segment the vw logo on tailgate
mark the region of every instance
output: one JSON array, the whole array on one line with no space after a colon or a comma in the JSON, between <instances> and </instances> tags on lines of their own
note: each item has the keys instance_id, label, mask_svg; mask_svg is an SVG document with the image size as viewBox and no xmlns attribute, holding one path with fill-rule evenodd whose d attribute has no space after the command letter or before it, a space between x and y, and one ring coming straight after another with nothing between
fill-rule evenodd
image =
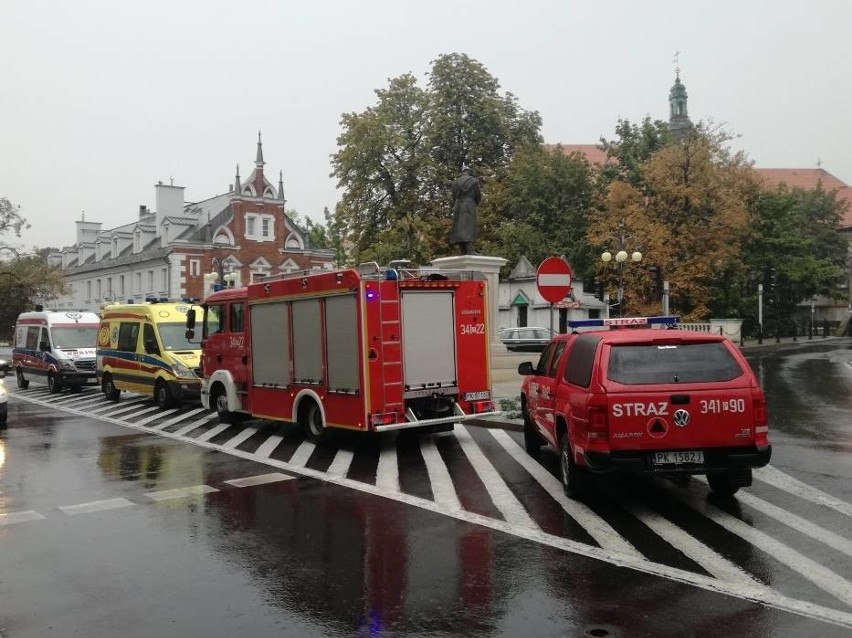
<instances>
[{"instance_id":1,"label":"vw logo on tailgate","mask_svg":"<svg viewBox=\"0 0 852 638\"><path fill-rule=\"evenodd\" d=\"M679 409L674 413L673 418L674 424L678 427L684 427L689 424L690 420L690 416L689 412L683 409Z\"/></svg>"}]
</instances>

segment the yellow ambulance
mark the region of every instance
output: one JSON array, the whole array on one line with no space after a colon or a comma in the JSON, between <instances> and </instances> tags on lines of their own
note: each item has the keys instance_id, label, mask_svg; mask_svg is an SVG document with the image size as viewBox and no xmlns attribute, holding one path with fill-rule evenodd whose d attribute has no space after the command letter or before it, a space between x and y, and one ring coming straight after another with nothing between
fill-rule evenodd
<instances>
[{"instance_id":1,"label":"yellow ambulance","mask_svg":"<svg viewBox=\"0 0 852 638\"><path fill-rule=\"evenodd\" d=\"M186 335L186 315L191 306L189 302L171 302L149 300L143 303L114 304L103 307L96 347L96 366L98 380L107 400L119 401L121 391L150 394L158 406L165 408L178 404L183 400L200 398L200 344L187 341Z\"/></svg>"}]
</instances>

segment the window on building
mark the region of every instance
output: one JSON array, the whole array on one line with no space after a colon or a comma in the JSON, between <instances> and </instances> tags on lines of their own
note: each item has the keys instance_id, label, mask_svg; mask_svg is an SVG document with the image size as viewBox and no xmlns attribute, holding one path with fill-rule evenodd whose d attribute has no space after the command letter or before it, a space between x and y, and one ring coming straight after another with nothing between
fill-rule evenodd
<instances>
[{"instance_id":1,"label":"window on building","mask_svg":"<svg viewBox=\"0 0 852 638\"><path fill-rule=\"evenodd\" d=\"M101 279L97 279L96 284L96 299L101 299L103 291L102 290L102 283Z\"/></svg>"},{"instance_id":2,"label":"window on building","mask_svg":"<svg viewBox=\"0 0 852 638\"><path fill-rule=\"evenodd\" d=\"M148 270L148 288L147 292L153 292L154 290L154 271L152 270Z\"/></svg>"},{"instance_id":3,"label":"window on building","mask_svg":"<svg viewBox=\"0 0 852 638\"><path fill-rule=\"evenodd\" d=\"M261 233L263 238L269 238L270 234L271 218L267 216L262 216L262 231Z\"/></svg>"},{"instance_id":4,"label":"window on building","mask_svg":"<svg viewBox=\"0 0 852 638\"><path fill-rule=\"evenodd\" d=\"M86 285L86 301L91 301L92 297L92 282L87 280Z\"/></svg>"},{"instance_id":5,"label":"window on building","mask_svg":"<svg viewBox=\"0 0 852 638\"><path fill-rule=\"evenodd\" d=\"M126 276L123 275L119 276L119 292L118 290L119 295L123 297L125 293L125 277Z\"/></svg>"},{"instance_id":6,"label":"window on building","mask_svg":"<svg viewBox=\"0 0 852 638\"><path fill-rule=\"evenodd\" d=\"M134 233L133 244L133 252L136 253L141 252L142 248L142 236L141 232Z\"/></svg>"},{"instance_id":7,"label":"window on building","mask_svg":"<svg viewBox=\"0 0 852 638\"><path fill-rule=\"evenodd\" d=\"M142 275L140 271L135 274L135 294L142 294Z\"/></svg>"},{"instance_id":8,"label":"window on building","mask_svg":"<svg viewBox=\"0 0 852 638\"><path fill-rule=\"evenodd\" d=\"M248 238L254 238L256 234L256 223L257 219L256 215L246 215L246 225L245 236Z\"/></svg>"},{"instance_id":9,"label":"window on building","mask_svg":"<svg viewBox=\"0 0 852 638\"><path fill-rule=\"evenodd\" d=\"M162 267L161 272L161 291L165 293L168 292L168 282L167 269Z\"/></svg>"},{"instance_id":10,"label":"window on building","mask_svg":"<svg viewBox=\"0 0 852 638\"><path fill-rule=\"evenodd\" d=\"M189 272L190 276L200 276L200 260L196 259L192 259L189 263Z\"/></svg>"}]
</instances>

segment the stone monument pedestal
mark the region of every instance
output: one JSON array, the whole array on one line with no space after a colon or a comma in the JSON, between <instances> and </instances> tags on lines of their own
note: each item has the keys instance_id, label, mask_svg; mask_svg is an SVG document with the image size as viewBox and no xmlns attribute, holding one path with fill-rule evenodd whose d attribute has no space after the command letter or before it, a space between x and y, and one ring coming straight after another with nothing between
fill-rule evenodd
<instances>
[{"instance_id":1,"label":"stone monument pedestal","mask_svg":"<svg viewBox=\"0 0 852 638\"><path fill-rule=\"evenodd\" d=\"M498 330L498 298L499 272L502 266L508 262L505 258L472 254L465 254L436 258L430 262L433 267L446 270L462 270L482 272L487 281L487 315L490 343L491 355L504 354L508 351L497 336Z\"/></svg>"}]
</instances>

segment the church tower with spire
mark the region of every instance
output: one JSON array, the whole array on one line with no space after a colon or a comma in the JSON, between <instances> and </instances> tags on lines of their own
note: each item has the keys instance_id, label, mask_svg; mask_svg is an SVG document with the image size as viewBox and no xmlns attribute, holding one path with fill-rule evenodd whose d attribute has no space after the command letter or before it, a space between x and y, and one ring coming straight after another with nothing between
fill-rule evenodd
<instances>
[{"instance_id":1,"label":"church tower with spire","mask_svg":"<svg viewBox=\"0 0 852 638\"><path fill-rule=\"evenodd\" d=\"M693 129L693 125L688 115L687 104L688 96L685 87L680 80L680 69L678 59L679 52L675 57L676 69L676 76L675 81L670 91L669 100L670 108L669 129L675 137L681 141L686 138Z\"/></svg>"}]
</instances>

